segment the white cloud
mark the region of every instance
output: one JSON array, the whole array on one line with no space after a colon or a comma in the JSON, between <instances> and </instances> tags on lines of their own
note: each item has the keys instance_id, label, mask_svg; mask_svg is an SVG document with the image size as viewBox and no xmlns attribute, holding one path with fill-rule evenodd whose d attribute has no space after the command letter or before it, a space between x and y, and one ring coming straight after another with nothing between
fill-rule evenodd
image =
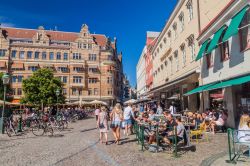
<instances>
[{"instance_id":1,"label":"white cloud","mask_svg":"<svg viewBox=\"0 0 250 166\"><path fill-rule=\"evenodd\" d=\"M15 24L6 22L2 22L4 23L0 23L2 27L15 27Z\"/></svg>"},{"instance_id":2,"label":"white cloud","mask_svg":"<svg viewBox=\"0 0 250 166\"><path fill-rule=\"evenodd\" d=\"M10 20L3 16L0 16L0 23L2 27L15 27L15 24L10 22Z\"/></svg>"}]
</instances>

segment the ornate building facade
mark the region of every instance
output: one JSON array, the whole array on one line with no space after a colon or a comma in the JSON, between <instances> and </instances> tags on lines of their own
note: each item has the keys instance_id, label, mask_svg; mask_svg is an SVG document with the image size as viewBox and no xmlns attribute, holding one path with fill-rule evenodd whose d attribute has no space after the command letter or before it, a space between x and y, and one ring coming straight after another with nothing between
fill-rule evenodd
<instances>
[{"instance_id":1,"label":"ornate building facade","mask_svg":"<svg viewBox=\"0 0 250 166\"><path fill-rule=\"evenodd\" d=\"M33 72L41 68L49 68L53 70L56 77L59 77L64 84L64 88L62 93L66 96L68 102L72 102L81 100L85 101L94 100L101 100L110 103L121 100L123 95L123 77L122 54L117 52L116 42L116 38L112 41L104 35L96 34L91 34L86 24L83 24L79 33L73 32L67 32L46 30L41 26L37 29L28 29L0 27L0 72L8 72L11 76L11 87L13 91L13 96L15 100L19 100L23 96L22 87L22 80L31 76Z\"/></svg>"}]
</instances>

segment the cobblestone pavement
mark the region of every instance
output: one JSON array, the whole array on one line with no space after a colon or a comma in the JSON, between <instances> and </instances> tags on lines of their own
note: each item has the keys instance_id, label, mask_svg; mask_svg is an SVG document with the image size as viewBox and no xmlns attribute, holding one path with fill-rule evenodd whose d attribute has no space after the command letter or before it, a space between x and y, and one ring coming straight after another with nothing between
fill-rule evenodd
<instances>
[{"instance_id":1,"label":"cobblestone pavement","mask_svg":"<svg viewBox=\"0 0 250 166\"><path fill-rule=\"evenodd\" d=\"M123 138L123 145L116 145L112 143L113 139L111 132L109 132L109 145L105 146L98 142L98 132L95 128L95 119L87 119L70 124L69 129L60 133L58 133L53 137L44 136L40 137L33 136L32 133L20 136L15 136L10 138L5 135L0 135L0 166L10 166L18 165L22 166L26 165L37 166L35 165L44 166L99 166L97 165L106 166L162 166L170 166L174 165L183 166L198 166L204 161L210 159L215 154L225 153L227 149L227 139L226 134L209 135L210 142L204 142L196 144L196 152L187 151L178 158L174 158L170 152L155 153L151 153L147 151L141 152L139 147L136 143L134 136L129 136L129 138Z\"/></svg>"}]
</instances>

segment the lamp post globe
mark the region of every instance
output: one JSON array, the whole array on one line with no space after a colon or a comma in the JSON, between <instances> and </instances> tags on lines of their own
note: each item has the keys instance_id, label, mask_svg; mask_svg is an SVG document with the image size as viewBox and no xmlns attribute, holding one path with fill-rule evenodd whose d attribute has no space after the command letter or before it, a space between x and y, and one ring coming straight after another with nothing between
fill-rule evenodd
<instances>
[{"instance_id":1,"label":"lamp post globe","mask_svg":"<svg viewBox=\"0 0 250 166\"><path fill-rule=\"evenodd\" d=\"M9 75L5 73L2 77L3 85L5 85L9 84L10 79Z\"/></svg>"},{"instance_id":2,"label":"lamp post globe","mask_svg":"<svg viewBox=\"0 0 250 166\"><path fill-rule=\"evenodd\" d=\"M60 94L60 90L58 88L56 91L56 96L59 96Z\"/></svg>"}]
</instances>

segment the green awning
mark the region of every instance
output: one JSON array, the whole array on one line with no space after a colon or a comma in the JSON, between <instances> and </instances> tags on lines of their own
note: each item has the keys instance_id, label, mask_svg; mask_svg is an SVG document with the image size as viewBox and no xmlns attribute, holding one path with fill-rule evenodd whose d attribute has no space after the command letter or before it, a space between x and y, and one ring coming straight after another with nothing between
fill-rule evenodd
<instances>
[{"instance_id":1,"label":"green awning","mask_svg":"<svg viewBox=\"0 0 250 166\"><path fill-rule=\"evenodd\" d=\"M226 27L225 25L219 29L214 35L213 39L211 41L207 50L207 53L211 53L213 49L215 49L221 36L223 32Z\"/></svg>"},{"instance_id":2,"label":"green awning","mask_svg":"<svg viewBox=\"0 0 250 166\"><path fill-rule=\"evenodd\" d=\"M232 79L225 81L223 81L214 85L208 87L203 90L206 91L217 89L222 88L223 88L236 85L242 84L248 82L250 82L250 75L241 77L233 79Z\"/></svg>"},{"instance_id":3,"label":"green awning","mask_svg":"<svg viewBox=\"0 0 250 166\"><path fill-rule=\"evenodd\" d=\"M186 96L190 95L201 92L205 89L215 84L216 83L211 83L213 84L208 84L201 86L198 87L190 91L183 95Z\"/></svg>"},{"instance_id":4,"label":"green awning","mask_svg":"<svg viewBox=\"0 0 250 166\"><path fill-rule=\"evenodd\" d=\"M203 54L204 53L206 48L207 48L207 45L210 40L211 39L209 39L205 41L202 45L197 56L195 60L197 61L202 58Z\"/></svg>"},{"instance_id":5,"label":"green awning","mask_svg":"<svg viewBox=\"0 0 250 166\"><path fill-rule=\"evenodd\" d=\"M245 14L249 8L249 5L248 5L245 7L232 18L229 26L227 29L227 30L223 38L223 42L227 41L230 37L238 33L238 28Z\"/></svg>"}]
</instances>

